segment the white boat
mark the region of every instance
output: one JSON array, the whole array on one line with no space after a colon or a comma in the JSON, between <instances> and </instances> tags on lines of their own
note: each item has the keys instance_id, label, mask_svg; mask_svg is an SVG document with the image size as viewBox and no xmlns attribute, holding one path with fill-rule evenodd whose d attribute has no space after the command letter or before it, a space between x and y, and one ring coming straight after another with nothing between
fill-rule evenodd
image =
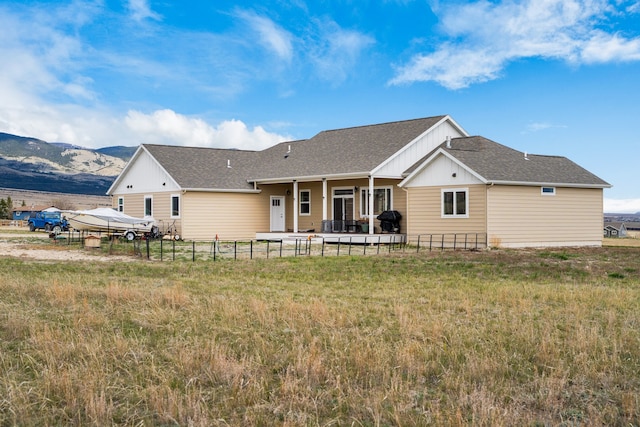
<instances>
[{"instance_id":1,"label":"white boat","mask_svg":"<svg viewBox=\"0 0 640 427\"><path fill-rule=\"evenodd\" d=\"M150 217L142 218L135 218L110 208L97 208L97 209L77 211L65 211L64 213L70 226L76 230L81 231L87 231L113 233L124 235L128 240L134 240L137 236L151 231L154 224L154 219Z\"/></svg>"}]
</instances>

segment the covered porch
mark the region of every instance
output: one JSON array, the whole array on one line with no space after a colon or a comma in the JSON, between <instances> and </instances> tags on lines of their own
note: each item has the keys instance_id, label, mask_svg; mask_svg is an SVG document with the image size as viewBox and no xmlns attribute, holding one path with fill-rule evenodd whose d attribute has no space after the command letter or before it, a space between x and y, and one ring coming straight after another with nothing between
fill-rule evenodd
<instances>
[{"instance_id":1,"label":"covered porch","mask_svg":"<svg viewBox=\"0 0 640 427\"><path fill-rule=\"evenodd\" d=\"M313 179L309 178L284 182L262 182L255 187L260 189L269 206L268 219L269 217L268 231L276 233L300 233L305 235L319 233L336 235L366 234L370 236L381 234L397 234L405 229L401 212L406 206L406 193L396 186L400 180L391 178L376 178L361 175L357 176ZM382 213L391 210L397 215L397 219L383 221L377 217ZM267 232L267 227L260 228Z\"/></svg>"}]
</instances>

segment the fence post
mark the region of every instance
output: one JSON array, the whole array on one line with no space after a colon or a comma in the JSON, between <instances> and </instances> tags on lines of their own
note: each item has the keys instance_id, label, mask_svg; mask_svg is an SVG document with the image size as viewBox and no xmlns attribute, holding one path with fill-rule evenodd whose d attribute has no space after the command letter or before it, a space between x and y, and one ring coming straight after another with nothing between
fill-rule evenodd
<instances>
[{"instance_id":1,"label":"fence post","mask_svg":"<svg viewBox=\"0 0 640 427\"><path fill-rule=\"evenodd\" d=\"M253 256L253 240L250 240L250 259L253 259L252 254Z\"/></svg>"},{"instance_id":2,"label":"fence post","mask_svg":"<svg viewBox=\"0 0 640 427\"><path fill-rule=\"evenodd\" d=\"M213 243L213 257L214 263L216 260L217 244L217 240L214 240Z\"/></svg>"},{"instance_id":3,"label":"fence post","mask_svg":"<svg viewBox=\"0 0 640 427\"><path fill-rule=\"evenodd\" d=\"M453 248L455 252L456 249L457 237L457 233L454 233L454 241Z\"/></svg>"},{"instance_id":4,"label":"fence post","mask_svg":"<svg viewBox=\"0 0 640 427\"><path fill-rule=\"evenodd\" d=\"M381 237L382 236L378 235L377 253L378 255L380 251Z\"/></svg>"},{"instance_id":5,"label":"fence post","mask_svg":"<svg viewBox=\"0 0 640 427\"><path fill-rule=\"evenodd\" d=\"M365 234L364 241L364 246L363 255L366 255L367 241L367 237Z\"/></svg>"},{"instance_id":6,"label":"fence post","mask_svg":"<svg viewBox=\"0 0 640 427\"><path fill-rule=\"evenodd\" d=\"M444 250L444 245L445 235L443 232L441 242L441 250Z\"/></svg>"},{"instance_id":7,"label":"fence post","mask_svg":"<svg viewBox=\"0 0 640 427\"><path fill-rule=\"evenodd\" d=\"M322 245L321 252L321 256L324 257L325 243L325 238L323 235L322 240Z\"/></svg>"},{"instance_id":8,"label":"fence post","mask_svg":"<svg viewBox=\"0 0 640 427\"><path fill-rule=\"evenodd\" d=\"M237 240L234 240L234 260L237 260Z\"/></svg>"},{"instance_id":9,"label":"fence post","mask_svg":"<svg viewBox=\"0 0 640 427\"><path fill-rule=\"evenodd\" d=\"M351 255L352 243L352 236L350 236L349 239L349 248L348 253L349 257Z\"/></svg>"},{"instance_id":10,"label":"fence post","mask_svg":"<svg viewBox=\"0 0 640 427\"><path fill-rule=\"evenodd\" d=\"M340 249L341 237L338 237L337 255L338 257L340 254Z\"/></svg>"},{"instance_id":11,"label":"fence post","mask_svg":"<svg viewBox=\"0 0 640 427\"><path fill-rule=\"evenodd\" d=\"M172 239L172 245L173 259L171 260L175 261L175 239Z\"/></svg>"},{"instance_id":12,"label":"fence post","mask_svg":"<svg viewBox=\"0 0 640 427\"><path fill-rule=\"evenodd\" d=\"M282 249L283 245L283 241L281 238L280 242L280 246L279 253L280 259L282 256Z\"/></svg>"},{"instance_id":13,"label":"fence post","mask_svg":"<svg viewBox=\"0 0 640 427\"><path fill-rule=\"evenodd\" d=\"M267 240L267 251L266 256L268 260L269 258L270 242L270 241L271 240Z\"/></svg>"},{"instance_id":14,"label":"fence post","mask_svg":"<svg viewBox=\"0 0 640 427\"><path fill-rule=\"evenodd\" d=\"M162 263L163 259L163 240L161 237L160 242L160 260Z\"/></svg>"},{"instance_id":15,"label":"fence post","mask_svg":"<svg viewBox=\"0 0 640 427\"><path fill-rule=\"evenodd\" d=\"M420 247L420 239L421 235L418 235L417 246L417 251L415 252L419 253Z\"/></svg>"},{"instance_id":16,"label":"fence post","mask_svg":"<svg viewBox=\"0 0 640 427\"><path fill-rule=\"evenodd\" d=\"M195 241L192 241L192 262L195 262L196 253L195 248Z\"/></svg>"},{"instance_id":17,"label":"fence post","mask_svg":"<svg viewBox=\"0 0 640 427\"><path fill-rule=\"evenodd\" d=\"M149 239L146 239L146 244L147 258L149 261L150 257L150 244Z\"/></svg>"}]
</instances>

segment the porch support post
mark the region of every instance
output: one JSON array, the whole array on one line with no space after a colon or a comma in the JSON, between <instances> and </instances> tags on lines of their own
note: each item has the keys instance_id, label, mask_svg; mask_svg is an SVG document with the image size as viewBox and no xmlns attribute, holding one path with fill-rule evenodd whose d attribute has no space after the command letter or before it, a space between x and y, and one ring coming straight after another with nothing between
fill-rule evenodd
<instances>
[{"instance_id":1,"label":"porch support post","mask_svg":"<svg viewBox=\"0 0 640 427\"><path fill-rule=\"evenodd\" d=\"M374 197L373 199L374 193L374 176L369 176L369 184L368 201L369 223L369 234L374 234Z\"/></svg>"},{"instance_id":2,"label":"porch support post","mask_svg":"<svg viewBox=\"0 0 640 427\"><path fill-rule=\"evenodd\" d=\"M323 177L322 182L322 220L324 221L328 220L328 192L327 179Z\"/></svg>"},{"instance_id":3,"label":"porch support post","mask_svg":"<svg viewBox=\"0 0 640 427\"><path fill-rule=\"evenodd\" d=\"M293 182L293 232L296 233L298 232L298 183L295 179Z\"/></svg>"}]
</instances>

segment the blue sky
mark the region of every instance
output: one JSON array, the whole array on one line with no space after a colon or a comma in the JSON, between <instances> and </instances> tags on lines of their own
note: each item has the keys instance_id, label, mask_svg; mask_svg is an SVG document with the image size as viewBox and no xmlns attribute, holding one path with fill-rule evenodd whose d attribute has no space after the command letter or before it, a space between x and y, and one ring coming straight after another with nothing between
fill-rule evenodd
<instances>
[{"instance_id":1,"label":"blue sky","mask_svg":"<svg viewBox=\"0 0 640 427\"><path fill-rule=\"evenodd\" d=\"M481 135L524 152L566 156L614 185L605 191L605 211L640 212L640 188L637 170L640 166L640 138L637 131L640 115L640 0L439 1L435 0L366 0L304 1L264 0L255 2L139 0L117 1L0 1L0 131L90 147L152 143L250 149L261 149L283 140L310 138L322 130L445 114L449 114L472 135Z\"/></svg>"}]
</instances>

